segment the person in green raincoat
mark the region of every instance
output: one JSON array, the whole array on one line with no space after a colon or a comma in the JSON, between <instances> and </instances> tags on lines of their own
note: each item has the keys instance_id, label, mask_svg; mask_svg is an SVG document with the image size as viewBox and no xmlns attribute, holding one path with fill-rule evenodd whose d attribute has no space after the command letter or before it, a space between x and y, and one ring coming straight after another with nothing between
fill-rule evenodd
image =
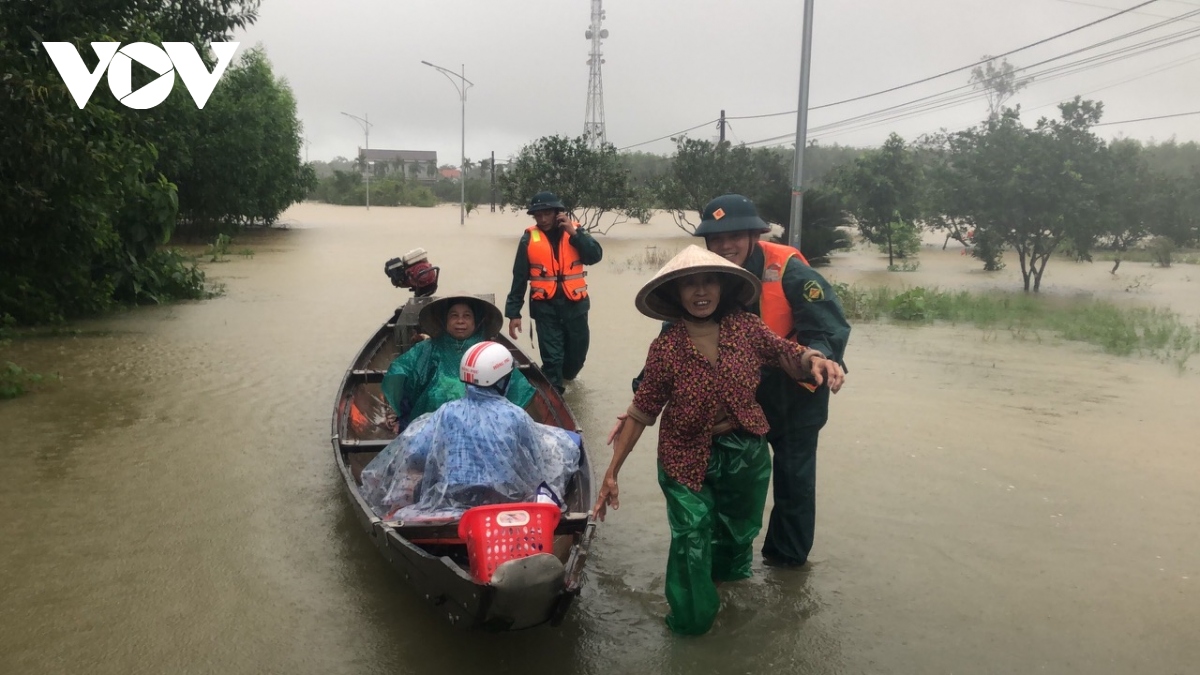
<instances>
[{"instance_id":1,"label":"person in green raincoat","mask_svg":"<svg viewBox=\"0 0 1200 675\"><path fill-rule=\"evenodd\" d=\"M421 329L429 338L418 343L394 360L384 377L382 384L383 395L398 418L398 432L419 415L432 412L447 402L463 398L466 390L459 377L460 359L469 348L496 335L502 327L503 320L499 309L493 304L477 296L461 294L441 297L423 307L418 318ZM514 372L505 397L523 409L534 396L534 388L519 370Z\"/></svg>"},{"instance_id":2,"label":"person in green raincoat","mask_svg":"<svg viewBox=\"0 0 1200 675\"><path fill-rule=\"evenodd\" d=\"M816 351L779 337L759 317L741 309L758 299L760 280L734 263L697 246L689 246L664 266L638 293L635 306L646 316L674 323L653 341L646 360L644 374L615 443L613 456L592 511L602 521L608 507L619 508L618 474L645 427L653 424L661 412L663 417L658 444L658 480L665 497L671 536L667 565L665 592L671 611L666 620L671 631L699 636L711 629L720 605L715 582L740 580L751 576L754 538L760 530L772 464L766 440L767 421L755 397L763 365L779 365L792 375L835 390L841 387L842 368Z\"/></svg>"}]
</instances>

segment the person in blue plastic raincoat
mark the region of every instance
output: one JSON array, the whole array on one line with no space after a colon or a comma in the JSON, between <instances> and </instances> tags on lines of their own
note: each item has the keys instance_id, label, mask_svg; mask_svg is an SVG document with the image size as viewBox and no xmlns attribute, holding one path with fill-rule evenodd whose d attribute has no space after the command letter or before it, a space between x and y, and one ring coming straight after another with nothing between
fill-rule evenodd
<instances>
[{"instance_id":1,"label":"person in blue plastic raincoat","mask_svg":"<svg viewBox=\"0 0 1200 675\"><path fill-rule=\"evenodd\" d=\"M460 363L460 377L466 389L465 397L445 404L433 413L416 418L404 432L362 470L363 497L382 516L400 519L437 517L455 517L471 507L489 504L533 501L543 481L557 496L564 496L568 482L580 465L579 437L557 427L536 423L526 412L509 401L505 396L516 376L510 351L496 342L481 342L465 352Z\"/></svg>"},{"instance_id":2,"label":"person in blue plastic raincoat","mask_svg":"<svg viewBox=\"0 0 1200 675\"><path fill-rule=\"evenodd\" d=\"M459 377L459 361L469 348L497 334L503 322L499 308L478 296L460 294L441 297L423 307L418 318L421 330L431 338L418 343L393 361L382 382L383 395L398 418L398 431L403 430L411 420L435 410L444 403L461 398L466 391ZM516 371L508 388L507 398L518 406L525 407L533 397L534 389L520 372Z\"/></svg>"}]
</instances>

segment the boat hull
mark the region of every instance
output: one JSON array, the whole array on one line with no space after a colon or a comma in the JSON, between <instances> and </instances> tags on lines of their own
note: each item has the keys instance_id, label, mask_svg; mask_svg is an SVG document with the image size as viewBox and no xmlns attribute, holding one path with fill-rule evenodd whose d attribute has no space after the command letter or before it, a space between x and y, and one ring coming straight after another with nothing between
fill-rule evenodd
<instances>
[{"instance_id":1,"label":"boat hull","mask_svg":"<svg viewBox=\"0 0 1200 675\"><path fill-rule=\"evenodd\" d=\"M489 584L476 581L467 569L465 548L457 536L457 522L413 523L382 520L362 499L358 483L362 468L395 436L384 424L386 407L378 387L390 361L406 347L420 308L429 299L414 299L398 310L364 345L342 382L333 415L331 441L349 502L361 526L398 576L430 604L434 611L455 626L499 631L523 629L547 623L558 625L582 587L582 573L594 527L586 515L592 499L591 473L586 450L581 453L580 470L571 478L566 495L567 511L556 530L553 552L507 562L497 568ZM493 338L510 349L520 368L537 392L527 410L537 421L579 432L574 415L528 355L503 336Z\"/></svg>"}]
</instances>

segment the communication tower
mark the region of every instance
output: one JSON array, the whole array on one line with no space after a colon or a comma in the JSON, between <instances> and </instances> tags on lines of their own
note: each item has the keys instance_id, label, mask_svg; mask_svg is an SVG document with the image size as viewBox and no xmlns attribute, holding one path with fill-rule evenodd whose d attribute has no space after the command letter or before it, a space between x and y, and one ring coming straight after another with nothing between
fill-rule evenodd
<instances>
[{"instance_id":1,"label":"communication tower","mask_svg":"<svg viewBox=\"0 0 1200 675\"><path fill-rule=\"evenodd\" d=\"M601 26L606 14L602 8L602 0L591 0L591 21L589 29L585 32L585 36L591 43L590 57L587 62L589 66L589 79L584 132L590 147L597 147L606 142L602 76L602 66L604 62L602 55L602 41L608 37L609 32Z\"/></svg>"}]
</instances>

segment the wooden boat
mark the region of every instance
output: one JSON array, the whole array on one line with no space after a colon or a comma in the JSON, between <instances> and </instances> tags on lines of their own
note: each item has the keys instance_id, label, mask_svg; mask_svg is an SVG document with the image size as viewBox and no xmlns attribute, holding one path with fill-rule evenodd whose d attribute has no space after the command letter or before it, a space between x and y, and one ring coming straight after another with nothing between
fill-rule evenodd
<instances>
[{"instance_id":1,"label":"wooden boat","mask_svg":"<svg viewBox=\"0 0 1200 675\"><path fill-rule=\"evenodd\" d=\"M380 386L386 370L396 356L411 345L417 330L417 317L421 307L434 298L414 298L396 312L364 345L342 381L332 419L332 448L351 503L368 535L393 568L454 625L493 630L515 630L546 623L559 624L581 589L583 569L595 527L586 514L594 498L586 450L581 453L580 468L569 482L565 499L567 509L554 533L553 556L541 555L505 562L498 568L489 583L478 583L470 573L466 546L458 535L456 520L409 522L381 519L365 502L359 491L361 470L396 436L384 422L387 408ZM579 432L575 417L535 363L502 334L494 339L512 350L516 364L537 391L527 410L537 422Z\"/></svg>"}]
</instances>

